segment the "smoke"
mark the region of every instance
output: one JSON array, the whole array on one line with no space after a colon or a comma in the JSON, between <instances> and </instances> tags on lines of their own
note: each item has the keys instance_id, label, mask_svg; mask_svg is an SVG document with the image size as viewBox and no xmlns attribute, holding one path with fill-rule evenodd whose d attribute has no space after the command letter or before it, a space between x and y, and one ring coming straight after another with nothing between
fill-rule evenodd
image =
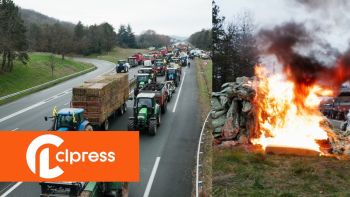
<instances>
[{"instance_id":1,"label":"smoke","mask_svg":"<svg viewBox=\"0 0 350 197\"><path fill-rule=\"evenodd\" d=\"M332 47L327 43L316 37L312 33L308 31L304 24L299 23L289 22L271 29L263 29L258 34L258 41L260 48L262 54L269 55L274 55L283 66L283 70L289 80L295 81L295 91L300 95L308 95L307 87L316 84L337 90L345 81L350 80L350 51L349 49L342 53ZM331 62L323 61L321 57L327 57L331 56L336 60ZM315 50L315 48L322 48L324 51Z\"/></svg>"}]
</instances>

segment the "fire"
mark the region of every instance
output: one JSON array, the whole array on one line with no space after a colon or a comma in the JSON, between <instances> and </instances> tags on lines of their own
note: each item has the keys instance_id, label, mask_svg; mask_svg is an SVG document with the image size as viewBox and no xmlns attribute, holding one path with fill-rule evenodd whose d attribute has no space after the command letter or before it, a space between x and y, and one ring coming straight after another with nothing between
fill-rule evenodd
<instances>
[{"instance_id":1,"label":"fire","mask_svg":"<svg viewBox=\"0 0 350 197\"><path fill-rule=\"evenodd\" d=\"M258 135L251 139L251 143L261 145L264 149L268 146L273 146L299 148L312 150L320 152L320 147L316 140L327 140L327 134L325 130L321 128L320 123L324 118L318 109L322 96L328 96L332 95L332 91L316 84L298 84L288 79L288 69L283 74L275 74L269 73L267 69L261 65L257 65L255 70L257 78L255 86L257 91L257 95L254 101L257 109Z\"/></svg>"}]
</instances>

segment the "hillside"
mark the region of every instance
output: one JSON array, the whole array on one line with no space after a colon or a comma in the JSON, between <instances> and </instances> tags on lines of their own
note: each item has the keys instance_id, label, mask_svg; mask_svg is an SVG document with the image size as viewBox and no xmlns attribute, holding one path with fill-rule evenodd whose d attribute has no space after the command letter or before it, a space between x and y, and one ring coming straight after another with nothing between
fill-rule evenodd
<instances>
[{"instance_id":1,"label":"hillside","mask_svg":"<svg viewBox=\"0 0 350 197\"><path fill-rule=\"evenodd\" d=\"M39 25L47 24L52 25L58 22L72 28L74 28L75 24L68 22L61 21L57 19L47 16L33 10L25 9L20 8L20 13L23 20L26 26L33 23Z\"/></svg>"}]
</instances>

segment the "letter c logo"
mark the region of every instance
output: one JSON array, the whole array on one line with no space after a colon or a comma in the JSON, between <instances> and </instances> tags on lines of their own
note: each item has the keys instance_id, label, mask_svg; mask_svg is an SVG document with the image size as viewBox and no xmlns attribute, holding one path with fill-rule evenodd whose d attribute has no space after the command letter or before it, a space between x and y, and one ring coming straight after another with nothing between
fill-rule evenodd
<instances>
[{"instance_id":1,"label":"letter c logo","mask_svg":"<svg viewBox=\"0 0 350 197\"><path fill-rule=\"evenodd\" d=\"M58 147L62 144L64 140L61 138L55 135L49 134L45 134L34 139L30 144L27 150L26 155L27 164L30 170L35 174L36 174L36 154L39 148L44 145L49 144L54 145ZM39 176L42 178L48 179L55 178L63 174L64 171L58 166L55 167L51 169L49 167L49 148L44 148L40 153L39 160L40 158L39 167Z\"/></svg>"}]
</instances>

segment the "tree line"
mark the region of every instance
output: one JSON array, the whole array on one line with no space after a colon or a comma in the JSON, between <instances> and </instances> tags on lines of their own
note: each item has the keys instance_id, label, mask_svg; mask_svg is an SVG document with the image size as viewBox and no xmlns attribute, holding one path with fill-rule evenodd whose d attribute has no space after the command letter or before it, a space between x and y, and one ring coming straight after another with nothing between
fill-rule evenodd
<instances>
[{"instance_id":1,"label":"tree line","mask_svg":"<svg viewBox=\"0 0 350 197\"><path fill-rule=\"evenodd\" d=\"M203 30L194 33L189 37L188 41L192 44L198 48L205 50L209 50L211 48L212 40L212 34L211 30L201 29Z\"/></svg>"},{"instance_id":2,"label":"tree line","mask_svg":"<svg viewBox=\"0 0 350 197\"><path fill-rule=\"evenodd\" d=\"M220 10L218 5L212 0L212 39L213 45L212 43L213 76L213 91L220 91L221 85L226 82L230 82L235 81L236 77L245 76L249 77L254 75L254 66L258 61L258 55L255 36L254 35L254 26L252 22L252 18L249 13L244 13L236 17L234 21L224 25L225 17L219 15Z\"/></svg>"},{"instance_id":3,"label":"tree line","mask_svg":"<svg viewBox=\"0 0 350 197\"><path fill-rule=\"evenodd\" d=\"M45 52L61 55L63 60L67 54L74 54L89 55L95 53L101 53L111 51L116 45L125 48L137 48L160 47L170 45L171 39L169 36L161 35L152 30L148 30L138 36L134 34L130 25L121 25L116 33L113 27L110 23L104 23L97 25L86 26L79 22L75 25L70 23L57 21L54 19L45 19L49 23L40 23L26 19L24 22L18 7L14 4L12 0L2 0L0 3L0 53L1 67L0 72L11 72L13 68L13 61L18 60L25 64L29 61L28 51ZM37 18L44 15L37 13L33 18ZM26 17L30 16L30 10L24 13Z\"/></svg>"}]
</instances>

